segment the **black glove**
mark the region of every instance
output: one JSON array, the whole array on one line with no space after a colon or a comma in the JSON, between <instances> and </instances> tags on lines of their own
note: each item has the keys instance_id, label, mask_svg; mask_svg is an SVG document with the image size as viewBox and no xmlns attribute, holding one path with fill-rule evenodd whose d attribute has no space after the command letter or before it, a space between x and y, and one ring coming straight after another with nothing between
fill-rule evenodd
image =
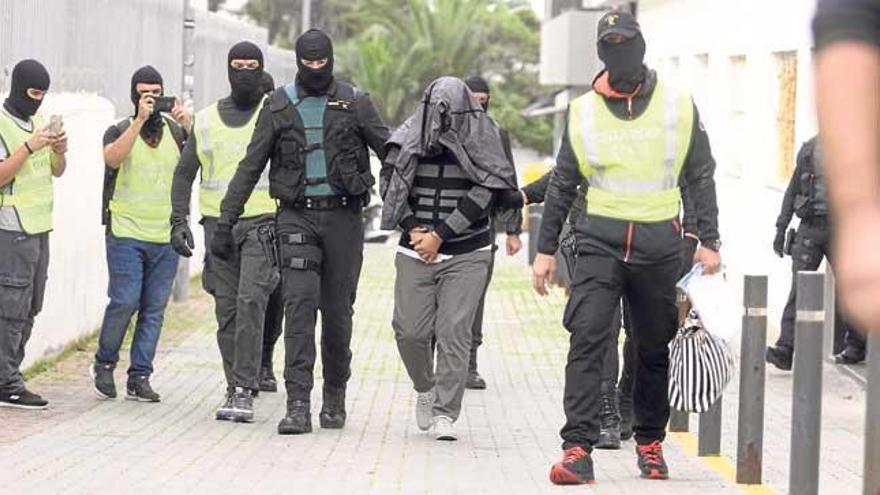
<instances>
[{"instance_id":1,"label":"black glove","mask_svg":"<svg viewBox=\"0 0 880 495\"><path fill-rule=\"evenodd\" d=\"M192 256L192 250L194 246L193 236L188 224L185 220L173 220L170 238L171 247L180 255L188 258Z\"/></svg>"},{"instance_id":2,"label":"black glove","mask_svg":"<svg viewBox=\"0 0 880 495\"><path fill-rule=\"evenodd\" d=\"M785 235L786 237L785 229L777 229L776 235L774 239L773 246L773 251L778 255L781 259L784 255Z\"/></svg>"},{"instance_id":3,"label":"black glove","mask_svg":"<svg viewBox=\"0 0 880 495\"><path fill-rule=\"evenodd\" d=\"M218 223L214 233L210 248L212 254L218 258L227 261L232 257L234 249L234 241L232 233L232 229L231 225Z\"/></svg>"},{"instance_id":4,"label":"black glove","mask_svg":"<svg viewBox=\"0 0 880 495\"><path fill-rule=\"evenodd\" d=\"M519 190L503 190L495 193L495 207L503 209L518 209L524 207L524 202L523 193Z\"/></svg>"},{"instance_id":5,"label":"black glove","mask_svg":"<svg viewBox=\"0 0 880 495\"><path fill-rule=\"evenodd\" d=\"M681 272L682 276L690 271L694 265L694 258L698 245L698 240L690 236L684 236L682 240L681 253L680 251Z\"/></svg>"}]
</instances>

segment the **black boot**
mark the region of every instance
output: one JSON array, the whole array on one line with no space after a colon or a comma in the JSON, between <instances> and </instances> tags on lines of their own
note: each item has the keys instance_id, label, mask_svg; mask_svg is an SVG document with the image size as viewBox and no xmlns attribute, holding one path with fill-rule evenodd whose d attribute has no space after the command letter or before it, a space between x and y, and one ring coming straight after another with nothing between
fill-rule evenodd
<instances>
[{"instance_id":1,"label":"black boot","mask_svg":"<svg viewBox=\"0 0 880 495\"><path fill-rule=\"evenodd\" d=\"M858 348L854 346L847 346L843 351L834 357L836 364L849 365L859 364L865 361L866 357L866 350L863 348Z\"/></svg>"},{"instance_id":2,"label":"black boot","mask_svg":"<svg viewBox=\"0 0 880 495\"><path fill-rule=\"evenodd\" d=\"M259 390L265 392L277 392L277 381L273 371L271 363L268 364L261 367L259 379Z\"/></svg>"},{"instance_id":3,"label":"black boot","mask_svg":"<svg viewBox=\"0 0 880 495\"><path fill-rule=\"evenodd\" d=\"M620 416L617 401L617 389L614 381L603 381L601 385L601 398L600 431L599 439L594 448L601 449L619 449L621 440L620 421Z\"/></svg>"},{"instance_id":4,"label":"black boot","mask_svg":"<svg viewBox=\"0 0 880 495\"><path fill-rule=\"evenodd\" d=\"M792 369L793 353L793 349L783 346L776 345L778 346L767 348L765 358L766 362L772 364L777 368L784 371L789 371Z\"/></svg>"},{"instance_id":5,"label":"black boot","mask_svg":"<svg viewBox=\"0 0 880 495\"><path fill-rule=\"evenodd\" d=\"M487 386L485 380L482 378L477 370L477 353L476 349L472 349L470 356L469 367L465 388L467 389L478 390L484 390Z\"/></svg>"},{"instance_id":6,"label":"black boot","mask_svg":"<svg viewBox=\"0 0 880 495\"><path fill-rule=\"evenodd\" d=\"M299 400L288 403L287 413L285 417L281 420L278 426L278 433L281 435L294 435L307 433L311 433L312 429L310 409L310 403L306 401Z\"/></svg>"},{"instance_id":7,"label":"black boot","mask_svg":"<svg viewBox=\"0 0 880 495\"><path fill-rule=\"evenodd\" d=\"M323 402L321 411L319 417L321 428L328 429L343 429L346 420L345 401L345 388L330 387L325 385L323 389Z\"/></svg>"},{"instance_id":8,"label":"black boot","mask_svg":"<svg viewBox=\"0 0 880 495\"><path fill-rule=\"evenodd\" d=\"M634 433L633 428L634 421L633 416L633 400L631 392L627 393L619 390L618 395L620 419L620 436L621 440L628 440L632 438Z\"/></svg>"}]
</instances>

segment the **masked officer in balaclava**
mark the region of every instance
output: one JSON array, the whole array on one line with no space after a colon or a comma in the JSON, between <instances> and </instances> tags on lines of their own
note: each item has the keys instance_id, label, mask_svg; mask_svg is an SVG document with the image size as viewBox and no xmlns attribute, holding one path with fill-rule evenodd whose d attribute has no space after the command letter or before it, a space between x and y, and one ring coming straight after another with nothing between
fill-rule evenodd
<instances>
[{"instance_id":1,"label":"masked officer in balaclava","mask_svg":"<svg viewBox=\"0 0 880 495\"><path fill-rule=\"evenodd\" d=\"M350 84L335 79L333 75L334 56L331 39L320 30L312 29L303 34L296 42L298 73L296 81L274 91L258 117L253 137L224 198L211 250L219 258L231 258L235 253L233 227L242 215L246 201L259 181L270 158L269 184L270 194L280 205L277 220L279 255L285 307L285 380L288 397L287 415L278 426L279 434L300 434L312 431L310 404L315 358L315 325L318 308L322 315L321 349L324 378L320 423L323 428L343 428L346 419L345 392L350 372L353 305L363 257L362 211L375 180L370 171L369 148L384 158L384 146L389 133L368 96Z\"/></svg>"},{"instance_id":2,"label":"masked officer in balaclava","mask_svg":"<svg viewBox=\"0 0 880 495\"><path fill-rule=\"evenodd\" d=\"M104 222L106 226L106 251L109 275L108 293L110 300L105 312L99 336L99 345L91 371L94 379L94 392L100 399L114 399L117 394L113 374L126 331L134 314L138 315L131 348L131 358L126 389L126 399L157 403L161 397L151 387L150 378L166 307L177 270L178 256L171 247L171 226L168 221L171 213L171 193L173 174L190 125L190 116L178 99L171 111L173 120L156 109L156 101L164 92L162 76L154 67L146 66L136 70L131 79L131 97L135 114L108 128L104 136L105 179L104 184Z\"/></svg>"},{"instance_id":3,"label":"masked officer in balaclava","mask_svg":"<svg viewBox=\"0 0 880 495\"><path fill-rule=\"evenodd\" d=\"M244 212L233 232L234 239L232 255L221 259L207 251L202 285L214 298L218 330L217 337L227 383L225 401L216 414L217 420L253 421L253 399L259 387L264 325L267 319L273 321L277 318L266 314L272 296L280 299L278 271L274 254L274 223L276 207L268 192L268 175L264 174L244 208ZM201 170L199 207L205 232L206 248L211 245L220 215L220 203L251 138L261 106L265 100L264 57L259 47L247 40L233 46L228 53L227 70L231 93L198 113L195 118L193 132L187 143L175 172L172 194L172 246L181 255L190 258L193 240L189 225L189 209L192 185L197 173ZM273 304L274 311L280 311L280 304Z\"/></svg>"},{"instance_id":4,"label":"masked officer in balaclava","mask_svg":"<svg viewBox=\"0 0 880 495\"><path fill-rule=\"evenodd\" d=\"M67 138L59 122L53 129L38 112L50 84L50 77L43 65L34 60L23 60L13 68L11 90L0 110L0 275L0 392L0 406L28 409L45 409L49 402L26 388L20 368L36 316L42 308L46 285L49 256L49 233L52 229L53 201L53 177L61 177L66 167Z\"/></svg>"},{"instance_id":5,"label":"masked officer in balaclava","mask_svg":"<svg viewBox=\"0 0 880 495\"><path fill-rule=\"evenodd\" d=\"M599 441L602 367L610 343L617 339L614 322L621 296L631 305L631 335L636 345L634 398L637 465L643 478L666 479L669 475L662 448L669 416L668 387L669 344L677 329L676 284L681 275L682 231L679 220L684 186L694 205L700 242L695 259L703 263L705 273L714 273L720 268L720 241L714 175L715 164L707 135L691 96L644 66L646 44L636 19L630 13L612 12L603 16L598 25L598 56L606 65L593 82L592 91L572 101L568 111L567 126L548 188L533 272L535 289L543 295L554 266L560 231L580 186L586 193L586 209L575 224L578 252L574 281L563 321L571 336L565 375L564 411L567 419L561 431L563 459L551 468L550 479L555 484L580 484L594 481L591 453Z\"/></svg>"}]
</instances>

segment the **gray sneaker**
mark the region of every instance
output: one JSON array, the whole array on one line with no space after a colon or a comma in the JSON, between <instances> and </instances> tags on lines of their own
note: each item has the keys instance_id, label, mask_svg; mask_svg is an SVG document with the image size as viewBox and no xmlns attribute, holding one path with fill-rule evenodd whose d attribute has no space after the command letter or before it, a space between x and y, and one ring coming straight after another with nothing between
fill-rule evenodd
<instances>
[{"instance_id":1,"label":"gray sneaker","mask_svg":"<svg viewBox=\"0 0 880 495\"><path fill-rule=\"evenodd\" d=\"M236 422L245 423L251 423L254 419L253 405L254 399L253 393L249 390L241 387L236 387L231 399L232 403L232 420Z\"/></svg>"},{"instance_id":2,"label":"gray sneaker","mask_svg":"<svg viewBox=\"0 0 880 495\"><path fill-rule=\"evenodd\" d=\"M145 376L130 376L127 383L127 391L126 400L130 400L144 402L160 402L160 396L151 387L149 377Z\"/></svg>"},{"instance_id":3,"label":"gray sneaker","mask_svg":"<svg viewBox=\"0 0 880 495\"><path fill-rule=\"evenodd\" d=\"M93 382L93 391L98 398L103 399L115 399L117 395L113 374L115 367L113 364L101 363L95 363L88 369Z\"/></svg>"},{"instance_id":4,"label":"gray sneaker","mask_svg":"<svg viewBox=\"0 0 880 495\"><path fill-rule=\"evenodd\" d=\"M433 389L427 392L417 394L416 407L416 420L418 428L423 431L427 431L431 427L433 414L432 410L434 402L434 391Z\"/></svg>"},{"instance_id":5,"label":"gray sneaker","mask_svg":"<svg viewBox=\"0 0 880 495\"><path fill-rule=\"evenodd\" d=\"M442 441L456 441L458 437L455 429L453 420L446 416L437 416L433 418L431 429L431 434L434 436L435 440Z\"/></svg>"},{"instance_id":6,"label":"gray sneaker","mask_svg":"<svg viewBox=\"0 0 880 495\"><path fill-rule=\"evenodd\" d=\"M216 420L223 421L232 421L234 412L233 409L233 396L232 392L228 391L226 392L224 404L216 410Z\"/></svg>"}]
</instances>

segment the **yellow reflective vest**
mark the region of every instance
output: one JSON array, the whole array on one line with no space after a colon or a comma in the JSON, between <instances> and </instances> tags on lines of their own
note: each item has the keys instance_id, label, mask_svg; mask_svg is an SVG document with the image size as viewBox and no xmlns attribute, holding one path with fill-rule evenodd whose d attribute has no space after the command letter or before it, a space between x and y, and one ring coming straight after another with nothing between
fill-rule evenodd
<instances>
[{"instance_id":1,"label":"yellow reflective vest","mask_svg":"<svg viewBox=\"0 0 880 495\"><path fill-rule=\"evenodd\" d=\"M150 146L139 136L127 158L121 164L116 178L114 193L109 206L111 214L111 229L114 236L148 242L165 244L170 241L171 189L174 170L180 157L180 151L170 129L166 126L158 146L154 148Z\"/></svg>"},{"instance_id":2,"label":"yellow reflective vest","mask_svg":"<svg viewBox=\"0 0 880 495\"><path fill-rule=\"evenodd\" d=\"M0 194L0 206L11 206L15 210L24 232L32 235L47 232L53 229L52 220L54 198L53 179L51 163L51 149L47 146L32 154L16 174L13 180L11 194ZM31 120L33 131L29 132L21 128L11 115L4 110L0 110L0 135L10 155L21 146L38 130L44 126L44 121L38 113Z\"/></svg>"},{"instance_id":3,"label":"yellow reflective vest","mask_svg":"<svg viewBox=\"0 0 880 495\"><path fill-rule=\"evenodd\" d=\"M686 159L694 122L693 102L689 94L669 87L658 81L645 112L634 120L623 120L614 115L605 102L603 96L593 91L574 100L570 106L568 125L570 142L578 161L581 172L589 184L586 200L588 214L632 222L655 222L676 218L679 212L680 202L679 176Z\"/></svg>"},{"instance_id":4,"label":"yellow reflective vest","mask_svg":"<svg viewBox=\"0 0 880 495\"><path fill-rule=\"evenodd\" d=\"M195 134L197 141L197 152L201 167L201 180L199 198L201 215L209 217L219 217L221 202L235 173L239 163L244 157L255 128L259 110L256 111L248 123L240 127L228 127L222 120L216 102L196 115ZM245 205L242 219L276 212L276 204L269 194L268 166Z\"/></svg>"}]
</instances>

